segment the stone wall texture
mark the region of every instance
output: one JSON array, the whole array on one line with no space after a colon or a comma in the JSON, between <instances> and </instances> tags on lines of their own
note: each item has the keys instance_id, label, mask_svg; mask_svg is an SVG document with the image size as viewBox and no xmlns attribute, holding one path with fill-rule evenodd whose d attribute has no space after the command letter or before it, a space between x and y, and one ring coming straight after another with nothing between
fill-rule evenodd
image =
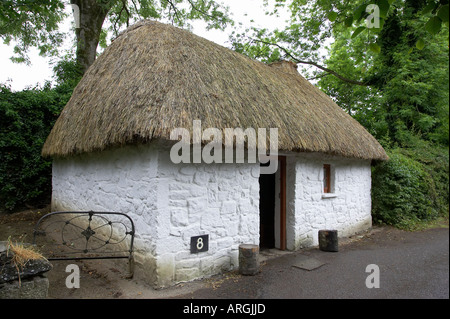
<instances>
[{"instance_id":1,"label":"stone wall texture","mask_svg":"<svg viewBox=\"0 0 450 319\"><path fill-rule=\"evenodd\" d=\"M136 274L158 287L168 286L176 283L209 276L225 271L238 268L238 249L240 244L259 244L259 164L173 164L169 158L170 148L157 143L147 145L131 146L63 159L55 159L53 163L53 182L52 211L110 211L126 213L133 219L136 227L135 249ZM354 160L310 154L295 154L287 157L287 248L291 250L318 244L318 229L337 229L342 237L369 228L371 224L371 202L370 197L371 175L370 161ZM190 254L190 237L209 234L209 248L207 252ZM334 193L323 198L323 163L331 164Z\"/></svg>"},{"instance_id":2,"label":"stone wall texture","mask_svg":"<svg viewBox=\"0 0 450 319\"><path fill-rule=\"evenodd\" d=\"M312 154L302 154L297 156L288 157L288 166L287 227L287 249L296 250L300 248L318 245L318 231L324 229L338 230L338 234L342 237L349 236L372 227L371 210L371 162L359 160ZM331 174L332 194L323 194L323 164L331 164Z\"/></svg>"}]
</instances>

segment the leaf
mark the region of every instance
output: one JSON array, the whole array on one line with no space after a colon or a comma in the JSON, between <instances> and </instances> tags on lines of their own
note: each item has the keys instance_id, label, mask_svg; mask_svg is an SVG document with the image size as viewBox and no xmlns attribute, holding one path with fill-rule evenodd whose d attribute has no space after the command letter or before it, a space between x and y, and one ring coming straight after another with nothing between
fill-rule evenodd
<instances>
[{"instance_id":1,"label":"leaf","mask_svg":"<svg viewBox=\"0 0 450 319\"><path fill-rule=\"evenodd\" d=\"M381 18L379 18L379 27L374 27L370 29L373 30L377 32L381 31L382 30L385 23L385 19Z\"/></svg>"},{"instance_id":2,"label":"leaf","mask_svg":"<svg viewBox=\"0 0 450 319\"><path fill-rule=\"evenodd\" d=\"M425 15L431 12L435 9L436 5L435 1L430 1L425 7L422 11L422 14Z\"/></svg>"},{"instance_id":3,"label":"leaf","mask_svg":"<svg viewBox=\"0 0 450 319\"><path fill-rule=\"evenodd\" d=\"M380 13L380 17L385 18L387 17L387 14L389 10L390 6L388 0L379 0L377 3L377 4L379 7Z\"/></svg>"},{"instance_id":4,"label":"leaf","mask_svg":"<svg viewBox=\"0 0 450 319\"><path fill-rule=\"evenodd\" d=\"M365 12L367 5L367 3L364 3L358 7L354 12L353 14L353 18L354 20L359 22L363 17L364 16L363 13Z\"/></svg>"},{"instance_id":5,"label":"leaf","mask_svg":"<svg viewBox=\"0 0 450 319\"><path fill-rule=\"evenodd\" d=\"M373 52L379 54L381 52L381 48L378 44L374 43L370 43L369 45L369 49Z\"/></svg>"},{"instance_id":6,"label":"leaf","mask_svg":"<svg viewBox=\"0 0 450 319\"><path fill-rule=\"evenodd\" d=\"M425 43L423 39L419 39L416 43L416 48L420 50L421 50L425 47Z\"/></svg>"},{"instance_id":7,"label":"leaf","mask_svg":"<svg viewBox=\"0 0 450 319\"><path fill-rule=\"evenodd\" d=\"M345 26L347 27L351 27L353 23L353 16L350 16L346 18L344 22Z\"/></svg>"},{"instance_id":8,"label":"leaf","mask_svg":"<svg viewBox=\"0 0 450 319\"><path fill-rule=\"evenodd\" d=\"M425 28L427 31L433 35L436 35L441 29L442 25L442 21L439 17L435 16L431 18L430 19L427 23L426 22Z\"/></svg>"},{"instance_id":9,"label":"leaf","mask_svg":"<svg viewBox=\"0 0 450 319\"><path fill-rule=\"evenodd\" d=\"M329 21L333 22L337 19L338 15L339 14L333 11L332 11L330 12L329 12L327 16L329 20Z\"/></svg>"},{"instance_id":10,"label":"leaf","mask_svg":"<svg viewBox=\"0 0 450 319\"><path fill-rule=\"evenodd\" d=\"M449 22L449 4L442 6L437 13L437 15L442 21L443 22Z\"/></svg>"},{"instance_id":11,"label":"leaf","mask_svg":"<svg viewBox=\"0 0 450 319\"><path fill-rule=\"evenodd\" d=\"M356 37L363 31L367 28L363 26L361 26L357 28L354 32L351 37L352 39Z\"/></svg>"}]
</instances>

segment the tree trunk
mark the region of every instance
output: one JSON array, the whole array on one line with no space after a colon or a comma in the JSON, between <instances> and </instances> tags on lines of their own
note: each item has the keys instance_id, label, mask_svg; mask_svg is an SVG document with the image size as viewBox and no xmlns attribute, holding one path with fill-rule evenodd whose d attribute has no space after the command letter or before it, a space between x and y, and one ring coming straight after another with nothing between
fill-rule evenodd
<instances>
[{"instance_id":1,"label":"tree trunk","mask_svg":"<svg viewBox=\"0 0 450 319\"><path fill-rule=\"evenodd\" d=\"M239 247L239 270L240 274L245 275L254 275L258 274L260 270L259 255L259 246L255 245L247 244L241 244Z\"/></svg>"},{"instance_id":2,"label":"tree trunk","mask_svg":"<svg viewBox=\"0 0 450 319\"><path fill-rule=\"evenodd\" d=\"M95 61L97 49L101 32L102 26L107 14L115 1L113 0L71 0L71 4L77 5L79 14L79 24L76 28L76 38L77 42L76 59L80 67L83 74L86 72L90 65Z\"/></svg>"},{"instance_id":3,"label":"tree trunk","mask_svg":"<svg viewBox=\"0 0 450 319\"><path fill-rule=\"evenodd\" d=\"M336 230L319 230L318 235L319 242L319 246L320 250L328 252L338 252L338 231Z\"/></svg>"}]
</instances>

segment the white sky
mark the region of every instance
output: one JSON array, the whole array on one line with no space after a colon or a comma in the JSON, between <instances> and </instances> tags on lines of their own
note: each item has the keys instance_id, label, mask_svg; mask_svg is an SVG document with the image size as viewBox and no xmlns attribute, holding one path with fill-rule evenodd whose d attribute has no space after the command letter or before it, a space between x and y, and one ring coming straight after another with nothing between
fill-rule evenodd
<instances>
[{"instance_id":1,"label":"white sky","mask_svg":"<svg viewBox=\"0 0 450 319\"><path fill-rule=\"evenodd\" d=\"M51 62L53 58L44 58L39 56L37 50L32 48L29 53L31 65L13 63L10 58L13 54L13 43L9 47L0 42L0 83L8 82L13 90L18 91L22 90L27 87L33 87L38 84L43 85L46 80L52 80L52 66ZM261 27L270 28L282 27L287 18L287 14L282 17L270 16L265 16L262 0L223 0L222 2L229 6L232 17L236 24L241 21L244 27L250 25L250 20L254 20L253 25ZM224 32L215 30L206 31L202 22L195 22L191 23L194 27L193 32L200 36L204 37L221 45L227 46L228 37L231 32L231 27ZM72 19L71 15L68 20L61 25L61 29L69 32ZM66 46L70 47L72 41L68 38ZM71 6L67 5L68 13Z\"/></svg>"}]
</instances>

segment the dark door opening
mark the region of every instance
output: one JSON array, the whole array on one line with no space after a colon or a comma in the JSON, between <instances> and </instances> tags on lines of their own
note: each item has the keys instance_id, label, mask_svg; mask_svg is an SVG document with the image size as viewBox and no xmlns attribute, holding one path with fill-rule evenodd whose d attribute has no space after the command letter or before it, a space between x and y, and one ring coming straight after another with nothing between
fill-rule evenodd
<instances>
[{"instance_id":1,"label":"dark door opening","mask_svg":"<svg viewBox=\"0 0 450 319\"><path fill-rule=\"evenodd\" d=\"M260 249L269 249L275 247L275 185L276 183L275 178L276 174L263 174L259 176L260 194ZM266 166L269 164L261 164L261 166Z\"/></svg>"}]
</instances>

